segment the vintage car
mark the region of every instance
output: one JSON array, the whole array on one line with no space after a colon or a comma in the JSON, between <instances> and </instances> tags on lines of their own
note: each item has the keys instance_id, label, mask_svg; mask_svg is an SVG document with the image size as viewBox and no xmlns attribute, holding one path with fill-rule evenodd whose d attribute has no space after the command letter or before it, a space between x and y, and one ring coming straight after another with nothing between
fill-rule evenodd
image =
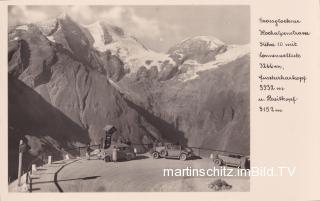
<instances>
[{"instance_id":1,"label":"vintage car","mask_svg":"<svg viewBox=\"0 0 320 201\"><path fill-rule=\"evenodd\" d=\"M217 154L213 159L213 163L216 165L220 166L224 165L228 166L232 166L245 169L249 169L250 167L250 160L249 156L245 156L240 154Z\"/></svg>"},{"instance_id":2,"label":"vintage car","mask_svg":"<svg viewBox=\"0 0 320 201\"><path fill-rule=\"evenodd\" d=\"M102 159L106 162L110 162L115 160L115 157L117 162L118 161L122 161L126 160L127 161L132 160L137 157L132 146L122 143L120 144L118 144L111 147L113 148L104 149L100 149L97 154L98 159ZM116 156L115 155L116 152Z\"/></svg>"},{"instance_id":3,"label":"vintage car","mask_svg":"<svg viewBox=\"0 0 320 201\"><path fill-rule=\"evenodd\" d=\"M167 143L162 146L155 146L152 151L151 153L154 159L163 158L177 158L181 160L186 160L192 156L192 150L188 148L186 148L180 145L176 145L171 143Z\"/></svg>"},{"instance_id":4,"label":"vintage car","mask_svg":"<svg viewBox=\"0 0 320 201\"><path fill-rule=\"evenodd\" d=\"M134 152L134 148L131 146L126 144L123 144L116 146L117 150L117 156L118 160L128 160L126 161L132 160L136 158L136 153Z\"/></svg>"},{"instance_id":5,"label":"vintage car","mask_svg":"<svg viewBox=\"0 0 320 201\"><path fill-rule=\"evenodd\" d=\"M133 159L136 158L136 152L135 154L134 149L131 145L130 140L125 143L119 142L121 143L116 143L112 142L112 136L117 130L115 126L109 124L104 127L105 135L104 141L102 137L101 142L102 148L97 149L90 153L90 156L97 156L98 159L102 159L106 162L115 161L122 161L126 160L128 161Z\"/></svg>"}]
</instances>

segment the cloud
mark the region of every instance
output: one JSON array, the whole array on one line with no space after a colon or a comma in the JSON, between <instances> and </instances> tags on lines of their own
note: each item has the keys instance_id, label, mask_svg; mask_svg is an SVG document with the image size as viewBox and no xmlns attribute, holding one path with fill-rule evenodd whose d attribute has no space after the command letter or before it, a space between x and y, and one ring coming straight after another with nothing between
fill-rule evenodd
<instances>
[{"instance_id":1,"label":"cloud","mask_svg":"<svg viewBox=\"0 0 320 201\"><path fill-rule=\"evenodd\" d=\"M70 16L75 20L83 24L93 23L91 22L95 20L96 20L96 14L91 7L87 6L70 6L72 7L63 8L63 12L67 13Z\"/></svg>"},{"instance_id":2,"label":"cloud","mask_svg":"<svg viewBox=\"0 0 320 201\"><path fill-rule=\"evenodd\" d=\"M172 36L178 35L180 30L178 26L163 23L163 22L156 19L153 19L142 16L137 13L136 10L130 7L107 7L103 9L98 10L93 7L89 6L72 6L65 9L64 13L65 12L69 14L73 19L83 24L87 24L92 23L98 20L103 20L110 24L118 26L122 28L125 32L143 40L150 40L163 41L163 38L168 38L168 33Z\"/></svg>"},{"instance_id":3,"label":"cloud","mask_svg":"<svg viewBox=\"0 0 320 201\"><path fill-rule=\"evenodd\" d=\"M114 7L110 9L101 13L100 16L101 19L104 19L111 24L117 25L122 28L128 33L138 38L142 38L155 39L160 40L158 39L163 38L164 32L168 32L175 33L178 31L178 27L161 23L161 22L155 19L146 18L138 15L134 9L129 7Z\"/></svg>"},{"instance_id":4,"label":"cloud","mask_svg":"<svg viewBox=\"0 0 320 201\"><path fill-rule=\"evenodd\" d=\"M134 9L130 7L106 7L106 9L98 10L93 7L89 6L84 6L80 5L78 6L63 6L57 7L53 6L43 7L15 6L11 6L9 10L9 24L12 25L28 23L33 23L45 20L49 18L52 18L61 13L64 12L71 16L75 20L83 24L87 24L92 23L98 20L105 20L111 24L118 26L122 28L128 33L139 38L147 37L148 38L156 38L158 41L163 35L163 31L168 31L174 33L178 31L178 28L172 25L166 24L156 19L152 19L148 18L138 15Z\"/></svg>"},{"instance_id":5,"label":"cloud","mask_svg":"<svg viewBox=\"0 0 320 201\"><path fill-rule=\"evenodd\" d=\"M42 10L29 9L27 6L12 6L9 11L10 15L9 19L9 23L10 25L14 25L28 23L33 23L41 21L47 19L47 14Z\"/></svg>"},{"instance_id":6,"label":"cloud","mask_svg":"<svg viewBox=\"0 0 320 201\"><path fill-rule=\"evenodd\" d=\"M102 15L99 16L112 24L114 24L121 27L127 32L139 38L142 37L146 37L150 38L155 37L160 37L161 35L161 31L159 22L156 20L151 19L147 19L137 15L137 13L131 8L119 7L115 7L111 9L100 14Z\"/></svg>"},{"instance_id":7,"label":"cloud","mask_svg":"<svg viewBox=\"0 0 320 201\"><path fill-rule=\"evenodd\" d=\"M137 38L148 46L158 46L161 48L162 43L165 44L169 43L173 38L177 38L181 33L181 27L165 22L158 18L153 18L149 16L138 13L134 7L113 7L107 6L105 7L89 6L78 5L80 6L9 6L9 25L32 23L38 22L54 18L62 13L66 13L74 20L82 24L90 24L99 20L103 20L110 24L118 26L123 29L127 33ZM160 40L161 44L158 44Z\"/></svg>"}]
</instances>

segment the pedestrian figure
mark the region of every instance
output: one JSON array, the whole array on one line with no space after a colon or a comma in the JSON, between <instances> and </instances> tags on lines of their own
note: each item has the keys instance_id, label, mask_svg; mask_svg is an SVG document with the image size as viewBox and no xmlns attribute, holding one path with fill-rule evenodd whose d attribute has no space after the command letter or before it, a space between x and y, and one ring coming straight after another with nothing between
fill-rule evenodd
<instances>
[{"instance_id":1,"label":"pedestrian figure","mask_svg":"<svg viewBox=\"0 0 320 201\"><path fill-rule=\"evenodd\" d=\"M90 144L87 145L86 153L86 157L89 161L90 159Z\"/></svg>"},{"instance_id":2,"label":"pedestrian figure","mask_svg":"<svg viewBox=\"0 0 320 201\"><path fill-rule=\"evenodd\" d=\"M117 162L117 147L115 146L113 147L113 151L112 158L113 162Z\"/></svg>"}]
</instances>

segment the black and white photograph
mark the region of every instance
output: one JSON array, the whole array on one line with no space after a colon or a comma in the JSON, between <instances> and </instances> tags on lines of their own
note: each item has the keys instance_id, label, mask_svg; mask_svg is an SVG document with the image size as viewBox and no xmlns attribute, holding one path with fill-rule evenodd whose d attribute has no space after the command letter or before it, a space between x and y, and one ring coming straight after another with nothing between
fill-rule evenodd
<instances>
[{"instance_id":1,"label":"black and white photograph","mask_svg":"<svg viewBox=\"0 0 320 201\"><path fill-rule=\"evenodd\" d=\"M8 12L8 186L9 192L37 193L42 192L231 192L250 192L250 186L250 107L250 5L91 5L8 5Z\"/></svg>"}]
</instances>

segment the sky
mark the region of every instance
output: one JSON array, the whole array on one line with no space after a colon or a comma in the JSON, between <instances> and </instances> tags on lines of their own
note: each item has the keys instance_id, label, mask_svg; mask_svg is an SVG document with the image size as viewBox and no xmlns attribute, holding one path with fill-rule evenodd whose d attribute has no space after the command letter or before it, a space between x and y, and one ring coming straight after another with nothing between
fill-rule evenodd
<instances>
[{"instance_id":1,"label":"sky","mask_svg":"<svg viewBox=\"0 0 320 201\"><path fill-rule=\"evenodd\" d=\"M165 52L171 47L188 37L207 35L216 37L227 44L246 44L250 42L250 6L239 6L193 6L188 6L9 6L9 26L20 24L39 22L57 17L60 13L67 13L71 18L80 23L85 25L93 23L99 20L104 20L112 24L120 27L126 32L134 36L146 46L149 48L159 52Z\"/></svg>"}]
</instances>

